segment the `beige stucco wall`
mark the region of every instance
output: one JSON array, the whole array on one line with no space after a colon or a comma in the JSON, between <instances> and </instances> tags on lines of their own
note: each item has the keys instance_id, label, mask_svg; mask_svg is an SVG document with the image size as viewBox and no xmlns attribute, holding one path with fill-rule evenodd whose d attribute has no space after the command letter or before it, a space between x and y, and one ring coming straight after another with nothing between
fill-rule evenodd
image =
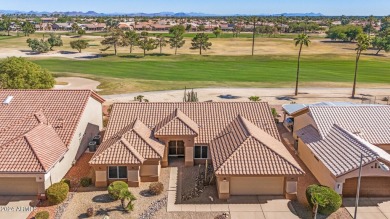
<instances>
[{"instance_id":1,"label":"beige stucco wall","mask_svg":"<svg viewBox=\"0 0 390 219\"><path fill-rule=\"evenodd\" d=\"M47 180L45 182L45 190L53 183L59 182L65 175L72 166L73 161L76 159L76 155L81 151L85 151L88 145L88 142L92 139L94 135L99 133L89 133L86 136L87 127L96 126L100 129L102 128L102 107L101 103L91 97L90 97L84 110L80 118L80 120L73 137L68 147L69 149L66 153L63 159L54 166L46 176Z\"/></svg>"},{"instance_id":2,"label":"beige stucco wall","mask_svg":"<svg viewBox=\"0 0 390 219\"><path fill-rule=\"evenodd\" d=\"M156 165L142 165L140 171L140 176L159 176L160 174L160 170L161 166L160 163Z\"/></svg>"},{"instance_id":3,"label":"beige stucco wall","mask_svg":"<svg viewBox=\"0 0 390 219\"><path fill-rule=\"evenodd\" d=\"M307 113L306 113L304 114L303 114L294 118L294 127L293 136L296 140L297 137L296 132L297 131L300 129L309 125L311 125L316 128L318 128L317 127L312 117Z\"/></svg>"},{"instance_id":4,"label":"beige stucco wall","mask_svg":"<svg viewBox=\"0 0 390 219\"><path fill-rule=\"evenodd\" d=\"M331 188L335 188L336 184L336 180L332 173L329 170L321 161L316 159L310 148L300 139L298 141L298 154L301 159L309 169L319 182L321 184L327 186Z\"/></svg>"},{"instance_id":5,"label":"beige stucco wall","mask_svg":"<svg viewBox=\"0 0 390 219\"><path fill-rule=\"evenodd\" d=\"M168 164L169 150L169 141L177 141L181 140L184 141L185 153L185 165L188 166L193 166L194 164L193 154L194 140L194 136L156 136L159 140L165 143L165 149L163 158L161 163L162 167L166 167L170 164Z\"/></svg>"}]
</instances>

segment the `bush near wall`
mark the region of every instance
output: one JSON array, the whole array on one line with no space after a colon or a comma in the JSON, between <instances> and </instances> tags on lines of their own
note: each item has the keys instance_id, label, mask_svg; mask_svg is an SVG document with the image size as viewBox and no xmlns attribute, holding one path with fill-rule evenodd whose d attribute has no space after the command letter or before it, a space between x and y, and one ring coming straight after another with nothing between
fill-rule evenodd
<instances>
[{"instance_id":1,"label":"bush near wall","mask_svg":"<svg viewBox=\"0 0 390 219\"><path fill-rule=\"evenodd\" d=\"M37 219L49 219L49 212L47 211L40 211L42 212L38 212L35 216L34 218Z\"/></svg>"},{"instance_id":2,"label":"bush near wall","mask_svg":"<svg viewBox=\"0 0 390 219\"><path fill-rule=\"evenodd\" d=\"M60 183L55 183L50 186L46 191L46 195L49 202L49 203L53 204L57 204L61 203L65 200L67 196L69 191L69 187L66 183L62 182L58 182Z\"/></svg>"},{"instance_id":3,"label":"bush near wall","mask_svg":"<svg viewBox=\"0 0 390 219\"><path fill-rule=\"evenodd\" d=\"M119 198L120 191L123 189L128 189L128 184L122 181L113 181L108 187L108 192L112 199L113 198L114 200L118 200Z\"/></svg>"},{"instance_id":4,"label":"bush near wall","mask_svg":"<svg viewBox=\"0 0 390 219\"><path fill-rule=\"evenodd\" d=\"M316 193L320 194L323 198L322 203L319 203L318 209L318 213L325 215L329 215L339 209L342 203L342 199L340 195L338 194L332 189L328 187L319 185L310 185L306 190L306 197L312 209L314 205L312 198L314 193Z\"/></svg>"},{"instance_id":5,"label":"bush near wall","mask_svg":"<svg viewBox=\"0 0 390 219\"><path fill-rule=\"evenodd\" d=\"M162 193L164 189L164 187L163 183L159 182L153 182L155 183L151 183L149 186L150 193L154 195L158 195Z\"/></svg>"}]
</instances>

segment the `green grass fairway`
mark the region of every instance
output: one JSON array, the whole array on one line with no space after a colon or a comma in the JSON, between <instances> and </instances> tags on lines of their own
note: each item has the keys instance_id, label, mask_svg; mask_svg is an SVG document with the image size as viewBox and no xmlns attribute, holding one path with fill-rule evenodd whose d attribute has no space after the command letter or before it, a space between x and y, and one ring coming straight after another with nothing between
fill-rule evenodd
<instances>
[{"instance_id":1,"label":"green grass fairway","mask_svg":"<svg viewBox=\"0 0 390 219\"><path fill-rule=\"evenodd\" d=\"M270 57L262 56L202 56L192 55L170 56L148 56L144 58L137 56L129 56L124 55L119 57L110 56L94 60L84 61L60 59L33 60L38 64L51 71L57 73L74 73L105 77L121 78L143 80L170 81L203 81L223 83L226 82L262 82L266 83L291 82L295 81L296 69L296 57L290 56L274 56ZM308 57L302 57L301 64L301 71L300 80L303 82L350 82L353 80L354 68L354 59L350 56L345 57L337 56L322 56L318 57L314 56ZM359 68L358 81L362 83L390 83L390 63L387 58L380 58L362 57Z\"/></svg>"}]
</instances>

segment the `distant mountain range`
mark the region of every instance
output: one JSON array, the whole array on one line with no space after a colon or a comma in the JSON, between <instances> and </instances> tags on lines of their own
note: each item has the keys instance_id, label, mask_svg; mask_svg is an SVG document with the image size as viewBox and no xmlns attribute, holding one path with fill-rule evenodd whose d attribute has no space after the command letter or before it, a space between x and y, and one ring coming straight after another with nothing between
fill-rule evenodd
<instances>
[{"instance_id":1,"label":"distant mountain range","mask_svg":"<svg viewBox=\"0 0 390 219\"><path fill-rule=\"evenodd\" d=\"M123 15L132 16L155 17L196 17L219 16L251 16L248 14L211 14L192 12L187 13L181 12L176 13L174 12L169 12L147 13L100 13L93 11L82 12L80 11L70 11L62 12L58 11L50 12L44 11L40 12L36 11L32 11L26 12L28 11L8 10L0 10L0 14L22 14L39 15L37 16L46 15L59 14L69 16L89 16L93 17L106 16L116 16ZM306 16L310 17L319 16L325 16L320 13L283 13L281 14L259 14L256 16L280 16L282 15L287 17L292 16Z\"/></svg>"}]
</instances>

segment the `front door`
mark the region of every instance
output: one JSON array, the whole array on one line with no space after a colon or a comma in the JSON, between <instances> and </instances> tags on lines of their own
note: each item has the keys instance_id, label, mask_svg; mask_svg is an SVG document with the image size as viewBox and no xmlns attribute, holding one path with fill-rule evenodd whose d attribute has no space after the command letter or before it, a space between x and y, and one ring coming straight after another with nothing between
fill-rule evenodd
<instances>
[{"instance_id":1,"label":"front door","mask_svg":"<svg viewBox=\"0 0 390 219\"><path fill-rule=\"evenodd\" d=\"M169 156L184 156L184 141L170 141L169 144Z\"/></svg>"}]
</instances>

